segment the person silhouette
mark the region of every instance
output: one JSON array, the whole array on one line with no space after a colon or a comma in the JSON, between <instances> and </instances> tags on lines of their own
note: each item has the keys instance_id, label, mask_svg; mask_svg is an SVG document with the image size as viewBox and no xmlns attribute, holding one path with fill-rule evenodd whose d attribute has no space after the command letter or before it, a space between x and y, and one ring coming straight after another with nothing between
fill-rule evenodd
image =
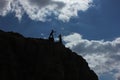
<instances>
[{"instance_id":1,"label":"person silhouette","mask_svg":"<svg viewBox=\"0 0 120 80\"><path fill-rule=\"evenodd\" d=\"M62 35L60 33L58 37L59 37L59 43L62 43Z\"/></svg>"},{"instance_id":2,"label":"person silhouette","mask_svg":"<svg viewBox=\"0 0 120 80\"><path fill-rule=\"evenodd\" d=\"M54 40L54 35L55 31L53 30L52 30L49 36L49 40L55 41Z\"/></svg>"}]
</instances>

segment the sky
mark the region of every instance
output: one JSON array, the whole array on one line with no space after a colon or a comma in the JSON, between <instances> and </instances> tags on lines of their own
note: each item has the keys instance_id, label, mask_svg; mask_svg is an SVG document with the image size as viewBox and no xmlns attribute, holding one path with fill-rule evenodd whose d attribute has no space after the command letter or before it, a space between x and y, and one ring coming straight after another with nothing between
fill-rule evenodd
<instances>
[{"instance_id":1,"label":"sky","mask_svg":"<svg viewBox=\"0 0 120 80\"><path fill-rule=\"evenodd\" d=\"M0 29L6 31L12 31L17 32L25 36L25 37L42 38L48 38L49 34L53 28L56 31L55 36L56 38L60 34L62 34L64 43L66 47L68 47L78 54L78 55L82 55L87 61L89 65L98 75L100 80L120 80L120 30L119 32L120 26L120 0L0 0Z\"/></svg>"}]
</instances>

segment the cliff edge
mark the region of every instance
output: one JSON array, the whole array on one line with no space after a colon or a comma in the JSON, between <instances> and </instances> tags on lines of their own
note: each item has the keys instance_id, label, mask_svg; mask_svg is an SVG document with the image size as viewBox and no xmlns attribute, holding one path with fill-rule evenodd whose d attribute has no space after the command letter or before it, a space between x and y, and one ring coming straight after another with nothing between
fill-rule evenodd
<instances>
[{"instance_id":1,"label":"cliff edge","mask_svg":"<svg viewBox=\"0 0 120 80\"><path fill-rule=\"evenodd\" d=\"M0 31L0 73L1 75L0 80L98 80L98 78L94 71L90 69L87 62L79 55L78 55L70 50L71 49L66 48L63 44L55 42L51 42L50 40L30 38L26 38L21 35L17 33L12 32L8 32Z\"/></svg>"}]
</instances>

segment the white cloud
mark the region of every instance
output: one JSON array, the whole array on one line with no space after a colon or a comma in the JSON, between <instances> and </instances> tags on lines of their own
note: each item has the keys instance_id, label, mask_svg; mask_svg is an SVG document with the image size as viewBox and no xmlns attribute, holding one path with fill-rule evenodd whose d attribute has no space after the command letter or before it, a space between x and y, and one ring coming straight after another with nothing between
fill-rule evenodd
<instances>
[{"instance_id":1,"label":"white cloud","mask_svg":"<svg viewBox=\"0 0 120 80\"><path fill-rule=\"evenodd\" d=\"M57 19L64 21L69 21L71 17L77 16L78 15L78 11L85 11L89 8L91 4L89 3L92 3L92 0L0 0L1 5L0 6L0 15L4 16L9 12L15 12L16 15L15 16L19 19L21 19L23 14L26 13L32 20L45 21L47 20L47 17L52 15L53 14L55 15Z\"/></svg>"},{"instance_id":2,"label":"white cloud","mask_svg":"<svg viewBox=\"0 0 120 80\"><path fill-rule=\"evenodd\" d=\"M79 45L80 40L81 42L82 36L76 33L74 33L68 36L64 36L63 38L65 42L66 41L67 42L66 47L68 47L72 48L72 47L77 45L78 43Z\"/></svg>"},{"instance_id":3,"label":"white cloud","mask_svg":"<svg viewBox=\"0 0 120 80\"><path fill-rule=\"evenodd\" d=\"M1 16L5 16L10 10L11 9L10 4L12 1L13 0L0 0L0 14Z\"/></svg>"},{"instance_id":4,"label":"white cloud","mask_svg":"<svg viewBox=\"0 0 120 80\"><path fill-rule=\"evenodd\" d=\"M17 17L20 21L22 17L22 16L24 13L24 8L23 10L21 3L20 5L19 1L15 0L12 2L11 3L11 12L14 12L15 13L15 17Z\"/></svg>"},{"instance_id":5,"label":"white cloud","mask_svg":"<svg viewBox=\"0 0 120 80\"><path fill-rule=\"evenodd\" d=\"M116 80L120 80L120 71L116 74L115 75Z\"/></svg>"},{"instance_id":6,"label":"white cloud","mask_svg":"<svg viewBox=\"0 0 120 80\"><path fill-rule=\"evenodd\" d=\"M64 2L66 4L64 8L62 8L59 12L61 13L58 15L58 19L66 21L67 20L68 22L70 18L73 17L78 16L78 11L85 11L90 7L90 3L92 3L92 0L58 0Z\"/></svg>"},{"instance_id":7,"label":"white cloud","mask_svg":"<svg viewBox=\"0 0 120 80\"><path fill-rule=\"evenodd\" d=\"M73 51L77 52L78 54L83 56L87 61L88 62L90 67L97 73L100 75L100 74L105 73L114 73L114 77L115 75L117 79L118 77L118 80L119 80L120 75L117 74L120 73L120 38L116 38L116 39L112 41L96 40L91 40L83 39L81 35L77 33L74 33L67 36L64 36L63 39L66 43L66 47L70 47Z\"/></svg>"}]
</instances>

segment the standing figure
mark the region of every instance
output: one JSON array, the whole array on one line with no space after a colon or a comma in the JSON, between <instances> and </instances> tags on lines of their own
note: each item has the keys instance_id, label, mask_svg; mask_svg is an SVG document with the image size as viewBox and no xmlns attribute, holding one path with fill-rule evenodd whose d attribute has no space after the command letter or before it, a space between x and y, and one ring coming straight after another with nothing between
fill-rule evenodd
<instances>
[{"instance_id":1,"label":"standing figure","mask_svg":"<svg viewBox=\"0 0 120 80\"><path fill-rule=\"evenodd\" d=\"M52 41L54 41L54 35L55 31L53 30L52 30L49 36L49 40Z\"/></svg>"},{"instance_id":2,"label":"standing figure","mask_svg":"<svg viewBox=\"0 0 120 80\"><path fill-rule=\"evenodd\" d=\"M59 43L62 43L62 35L61 34L57 37L59 37Z\"/></svg>"}]
</instances>

